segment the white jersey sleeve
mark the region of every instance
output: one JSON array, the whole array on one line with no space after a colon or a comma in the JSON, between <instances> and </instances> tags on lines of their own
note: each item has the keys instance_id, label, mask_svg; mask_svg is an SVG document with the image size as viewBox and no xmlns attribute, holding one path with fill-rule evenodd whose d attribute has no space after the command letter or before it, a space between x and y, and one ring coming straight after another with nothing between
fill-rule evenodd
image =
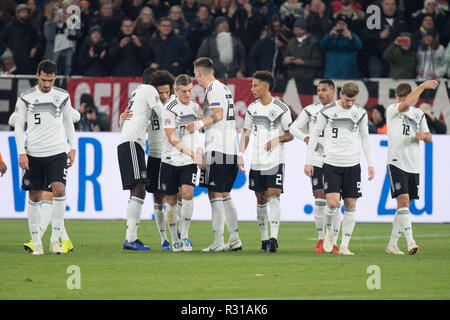
<instances>
[{"instance_id":1,"label":"white jersey sleeve","mask_svg":"<svg viewBox=\"0 0 450 320\"><path fill-rule=\"evenodd\" d=\"M305 111L305 109L303 109L300 114L292 124L289 129L290 133L294 136L302 141L306 138L307 134L304 133L308 131L308 125L309 119Z\"/></svg>"},{"instance_id":2,"label":"white jersey sleeve","mask_svg":"<svg viewBox=\"0 0 450 320\"><path fill-rule=\"evenodd\" d=\"M27 116L27 108L24 102L19 98L16 104L17 116L15 120L15 137L17 149L18 154L25 154L25 133L24 135L25 124Z\"/></svg>"}]
</instances>

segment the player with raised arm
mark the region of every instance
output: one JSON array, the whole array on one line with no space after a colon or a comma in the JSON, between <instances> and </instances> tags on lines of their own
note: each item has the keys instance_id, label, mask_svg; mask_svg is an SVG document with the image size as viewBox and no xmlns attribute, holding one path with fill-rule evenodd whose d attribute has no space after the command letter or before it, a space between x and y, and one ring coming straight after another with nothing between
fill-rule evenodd
<instances>
[{"instance_id":1,"label":"player with raised arm","mask_svg":"<svg viewBox=\"0 0 450 320\"><path fill-rule=\"evenodd\" d=\"M133 111L133 117L122 123L119 141L117 149L118 153L118 159L122 181L123 190L130 190L130 197L127 208L127 224L126 239L123 246L123 250L150 250L150 248L142 243L137 236L137 230L141 215L146 192L146 185L148 181L145 159L146 137L147 127L153 111L162 109L162 105L159 99L159 95L155 87L149 84L151 77L152 69L148 68L143 71L143 84L139 85L132 93L129 100L128 108Z\"/></svg>"},{"instance_id":2,"label":"player with raised arm","mask_svg":"<svg viewBox=\"0 0 450 320\"><path fill-rule=\"evenodd\" d=\"M289 107L278 99L272 97L271 92L275 86L275 79L269 71L256 71L253 76L251 92L257 100L248 106L245 119L244 130L240 143L240 150L238 156L238 165L241 172L245 173L243 155L249 143L251 133L254 133L251 157L251 169L249 175L249 188L254 191L257 199L257 219L261 234L261 251L276 252L278 247L278 237L281 213L280 196L283 191L284 171L284 143L293 140L293 136L289 132L289 126L292 121ZM270 239L268 233L268 221L270 225ZM270 208L270 216L267 211L267 203Z\"/></svg>"},{"instance_id":3,"label":"player with raised arm","mask_svg":"<svg viewBox=\"0 0 450 320\"><path fill-rule=\"evenodd\" d=\"M40 204L41 209L39 227L39 237L41 240L47 228L51 221L52 210L53 200L53 196L51 186L43 186L41 195ZM64 221L61 227L61 247L64 253L68 253L74 249L73 244L70 239L65 228ZM71 112L73 122L76 123L80 120L81 116L79 112L72 107ZM16 109L10 116L8 122L9 126L14 127L16 120L18 111ZM33 241L31 240L24 244L24 249L31 253L34 251Z\"/></svg>"},{"instance_id":4,"label":"player with raised arm","mask_svg":"<svg viewBox=\"0 0 450 320\"><path fill-rule=\"evenodd\" d=\"M190 132L186 130L186 125L198 119L200 111L199 105L191 100L193 89L192 79L187 74L181 74L175 80L175 90L177 97L169 102L165 107L163 111L164 127L165 134L159 180L159 187L165 195L167 215L167 219L171 236L173 251L192 251L192 243L188 236L188 232L193 211L193 195L194 189L197 179L197 166L203 169L203 150L201 146L201 139L199 131ZM178 218L176 213L177 197L179 189L182 197L181 216L180 222L181 240L177 233L177 220Z\"/></svg>"},{"instance_id":5,"label":"player with raised arm","mask_svg":"<svg viewBox=\"0 0 450 320\"><path fill-rule=\"evenodd\" d=\"M203 107L204 118L188 124L186 128L190 133L205 127L205 152L206 168L200 172L199 185L208 188L208 194L211 205L214 240L213 244L203 250L207 252L230 250L242 250L242 245L238 231L238 219L236 209L231 198L230 193L238 172L237 161L237 139L235 115L233 96L228 87L217 80L214 75L214 67L211 59L205 57L194 60L194 73L199 85L206 89ZM225 223L230 234L228 243L224 245L224 227Z\"/></svg>"},{"instance_id":6,"label":"player with raised arm","mask_svg":"<svg viewBox=\"0 0 450 320\"><path fill-rule=\"evenodd\" d=\"M165 135L163 127L162 116L163 109L160 109L156 105L151 112L148 128L148 141L149 147L147 163L147 175L149 182L146 187L147 192L154 194L154 211L156 224L160 237L162 250L170 250L171 248L166 232L166 218L164 212L164 195L158 187L159 178L163 144ZM163 107L167 104L170 100L174 98L173 89L174 78L167 70L156 70L151 73L150 81L150 85L154 86L158 92L161 103ZM121 115L121 119L128 120L133 117L133 112L128 106Z\"/></svg>"},{"instance_id":7,"label":"player with raised arm","mask_svg":"<svg viewBox=\"0 0 450 320\"><path fill-rule=\"evenodd\" d=\"M314 172L311 180L313 195L315 199L314 214L315 227L318 234L318 241L314 250L315 254L324 252L323 244L324 238L324 226L327 225L329 229L333 229L333 242L332 253L340 253L337 244L337 240L339 233L341 222L341 215L340 210L335 210L332 216L325 215L326 202L323 184L323 171L322 173L323 159L324 131L322 131L318 138L318 146L314 153L313 160ZM317 89L317 95L320 101L305 107L295 121L291 125L289 130L291 134L303 141L308 145L310 138L307 133L312 133L314 125L317 121L317 115L325 106L334 102L335 98L335 86L332 80L324 79L319 82Z\"/></svg>"},{"instance_id":8,"label":"player with raised arm","mask_svg":"<svg viewBox=\"0 0 450 320\"><path fill-rule=\"evenodd\" d=\"M58 87L54 86L57 70L56 64L49 60L44 60L39 63L36 76L38 84L25 92L18 98L16 106L18 114L15 124L15 137L19 158L19 167L25 170L22 181L22 188L29 191L29 199L27 212L30 232L34 248L32 254L37 255L45 254L39 234L41 190L50 185L53 193L52 222L52 232L49 251L60 255L63 251L59 243L66 208L65 189L67 174L67 169L73 165L75 159L76 149L75 132L71 113L72 107L68 92ZM67 141L69 140L70 150L67 154ZM27 123L27 128L24 136L25 123ZM27 139L27 143L25 147L25 134Z\"/></svg>"},{"instance_id":9,"label":"player with raised arm","mask_svg":"<svg viewBox=\"0 0 450 320\"><path fill-rule=\"evenodd\" d=\"M307 176L312 177L314 171L313 162L314 152L320 135L325 129L323 174L324 178L324 189L327 203L326 214L332 216L337 209L342 196L344 200L344 217L342 223L342 238L339 253L345 255L353 255L348 246L355 224L356 199L361 196L360 140L368 165L368 179L372 181L375 173L371 156L367 113L365 109L355 103L359 90L355 82L349 81L344 84L339 95L339 100L323 108L317 115L317 122L314 127L308 146L307 157L304 171ZM333 233L327 224L325 237L323 246L325 251L330 252L333 247Z\"/></svg>"},{"instance_id":10,"label":"player with raised arm","mask_svg":"<svg viewBox=\"0 0 450 320\"><path fill-rule=\"evenodd\" d=\"M419 198L418 192L419 184L420 162L420 152L419 143L422 139L425 143L431 143L432 137L427 124L426 118L422 110L413 106L413 104L420 96L425 89L436 89L438 85L438 81L434 80L429 80L420 84L413 92L410 85L406 83L402 83L397 86L395 94L397 103L390 105L386 112L388 141L388 149L387 168L390 181L392 198L396 198L397 204L397 210L393 220L393 227L389 243L386 249L386 253L399 254L404 254L398 247L398 240L403 232L407 241L408 253L415 256L419 249L413 237L411 220L409 208L412 200Z\"/></svg>"}]
</instances>

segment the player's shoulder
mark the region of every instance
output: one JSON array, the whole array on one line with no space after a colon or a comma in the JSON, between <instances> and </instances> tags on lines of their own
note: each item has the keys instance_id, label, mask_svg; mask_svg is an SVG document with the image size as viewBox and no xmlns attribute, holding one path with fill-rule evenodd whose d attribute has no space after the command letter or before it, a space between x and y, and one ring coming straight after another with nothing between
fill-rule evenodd
<instances>
[{"instance_id":1,"label":"player's shoulder","mask_svg":"<svg viewBox=\"0 0 450 320\"><path fill-rule=\"evenodd\" d=\"M22 98L26 98L31 95L37 92L37 86L35 86L33 87L28 89L23 92L19 95L19 98L24 99Z\"/></svg>"},{"instance_id":2,"label":"player's shoulder","mask_svg":"<svg viewBox=\"0 0 450 320\"><path fill-rule=\"evenodd\" d=\"M283 113L289 111L289 107L283 102L277 98L274 98L272 103L277 106L281 109Z\"/></svg>"},{"instance_id":3,"label":"player's shoulder","mask_svg":"<svg viewBox=\"0 0 450 320\"><path fill-rule=\"evenodd\" d=\"M165 110L174 113L179 103L178 99L176 98L174 98L174 99L168 102L164 107Z\"/></svg>"},{"instance_id":4,"label":"player's shoulder","mask_svg":"<svg viewBox=\"0 0 450 320\"><path fill-rule=\"evenodd\" d=\"M328 116L332 113L335 112L336 108L338 107L336 102L333 102L323 107L320 111L323 115Z\"/></svg>"},{"instance_id":5,"label":"player's shoulder","mask_svg":"<svg viewBox=\"0 0 450 320\"><path fill-rule=\"evenodd\" d=\"M355 103L353 107L354 107L354 110L360 114L362 116L366 115L367 113L367 112L364 107L360 105Z\"/></svg>"},{"instance_id":6,"label":"player's shoulder","mask_svg":"<svg viewBox=\"0 0 450 320\"><path fill-rule=\"evenodd\" d=\"M257 107L260 102L260 101L261 100L257 99L251 103L250 104L247 108L248 111L250 112Z\"/></svg>"},{"instance_id":7,"label":"player's shoulder","mask_svg":"<svg viewBox=\"0 0 450 320\"><path fill-rule=\"evenodd\" d=\"M53 88L58 94L68 96L69 94L69 92L62 88L55 86Z\"/></svg>"},{"instance_id":8,"label":"player's shoulder","mask_svg":"<svg viewBox=\"0 0 450 320\"><path fill-rule=\"evenodd\" d=\"M414 118L417 122L420 122L425 115L422 109L418 108L419 107L412 106L410 107L410 111Z\"/></svg>"}]
</instances>

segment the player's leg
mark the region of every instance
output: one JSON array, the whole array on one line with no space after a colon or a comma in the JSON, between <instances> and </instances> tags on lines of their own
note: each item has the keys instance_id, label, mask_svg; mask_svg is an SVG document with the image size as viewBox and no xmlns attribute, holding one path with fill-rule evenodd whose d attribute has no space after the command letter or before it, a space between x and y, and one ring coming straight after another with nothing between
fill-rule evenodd
<instances>
[{"instance_id":1,"label":"player's leg","mask_svg":"<svg viewBox=\"0 0 450 320\"><path fill-rule=\"evenodd\" d=\"M183 251L192 251L192 243L189 237L189 228L191 220L193 213L193 198L194 186L185 184L183 184L180 189L182 198L181 216L180 223L180 230L182 242L182 247Z\"/></svg>"},{"instance_id":2,"label":"player's leg","mask_svg":"<svg viewBox=\"0 0 450 320\"><path fill-rule=\"evenodd\" d=\"M166 217L164 211L164 195L163 193L159 191L155 191L154 194L154 208L155 220L159 235L160 235L162 249L165 250L170 250L170 244L167 237L166 230Z\"/></svg>"},{"instance_id":3,"label":"player's leg","mask_svg":"<svg viewBox=\"0 0 450 320\"><path fill-rule=\"evenodd\" d=\"M144 245L138 238L138 228L140 220L142 213L142 209L145 199L146 193L145 184L141 182L137 182L131 189L130 192L130 196L127 207L127 225L126 240L128 244L127 249L140 250L150 250L150 247Z\"/></svg>"},{"instance_id":4,"label":"player's leg","mask_svg":"<svg viewBox=\"0 0 450 320\"><path fill-rule=\"evenodd\" d=\"M64 217L66 208L65 189L65 184L56 180L55 182L52 182L53 201L52 212L52 232L50 240L50 252L57 254L64 253L60 245L59 240L61 236L61 233L64 222Z\"/></svg>"},{"instance_id":5,"label":"player's leg","mask_svg":"<svg viewBox=\"0 0 450 320\"><path fill-rule=\"evenodd\" d=\"M269 239L268 228L268 220L267 199L264 191L261 191L257 192L256 190L255 194L257 201L257 220L260 231L261 237L261 250L259 251L263 252L267 251L267 243Z\"/></svg>"},{"instance_id":6,"label":"player's leg","mask_svg":"<svg viewBox=\"0 0 450 320\"><path fill-rule=\"evenodd\" d=\"M226 226L229 233L229 239L225 247L226 250L238 251L242 250L242 243L239 236L238 227L238 214L230 193L234 184L237 174L238 174L237 159L232 159L235 157L228 157L231 163L226 163L226 168L227 172L225 177L227 181L224 194L223 193Z\"/></svg>"},{"instance_id":7,"label":"player's leg","mask_svg":"<svg viewBox=\"0 0 450 320\"><path fill-rule=\"evenodd\" d=\"M39 229L40 233L41 240L45 232L51 221L52 217L52 216L53 194L51 190L51 189L47 190L42 190L41 197L41 206L40 225Z\"/></svg>"},{"instance_id":8,"label":"player's leg","mask_svg":"<svg viewBox=\"0 0 450 320\"><path fill-rule=\"evenodd\" d=\"M207 248L203 249L203 251L224 251L224 238L225 216L225 211L223 203L223 192L216 192L208 190L208 195L211 206L212 222L212 226L214 234L214 241L212 245Z\"/></svg>"},{"instance_id":9,"label":"player's leg","mask_svg":"<svg viewBox=\"0 0 450 320\"><path fill-rule=\"evenodd\" d=\"M166 207L167 217L167 221L171 238L172 244L172 251L177 252L181 251L181 242L177 233L177 222L178 218L176 213L177 197L177 193L173 194L165 194Z\"/></svg>"},{"instance_id":10,"label":"player's leg","mask_svg":"<svg viewBox=\"0 0 450 320\"><path fill-rule=\"evenodd\" d=\"M321 253L324 251L323 248L324 235L325 215L326 203L325 194L323 189L317 189L313 191L313 193L315 199L314 214L314 218L315 226L318 236L318 241L314 250L315 253Z\"/></svg>"},{"instance_id":11,"label":"player's leg","mask_svg":"<svg viewBox=\"0 0 450 320\"><path fill-rule=\"evenodd\" d=\"M28 250L24 243L24 248L31 253L36 255L40 255L44 253L42 244L41 239L39 235L40 209L40 205L41 191L39 190L29 190L29 198L27 210L28 222L30 234L32 242L32 247L28 246Z\"/></svg>"},{"instance_id":12,"label":"player's leg","mask_svg":"<svg viewBox=\"0 0 450 320\"><path fill-rule=\"evenodd\" d=\"M270 236L267 245L268 251L272 252L276 252L278 247L278 236L280 223L281 213L280 201L280 197L282 190L275 188L269 188L265 193L270 210L269 218L270 232Z\"/></svg>"},{"instance_id":13,"label":"player's leg","mask_svg":"<svg viewBox=\"0 0 450 320\"><path fill-rule=\"evenodd\" d=\"M402 194L397 197L397 211L399 222L406 240L409 254L414 256L418 252L419 248L416 243L413 237L412 228L411 218L409 209L411 201L410 202L409 194Z\"/></svg>"}]
</instances>

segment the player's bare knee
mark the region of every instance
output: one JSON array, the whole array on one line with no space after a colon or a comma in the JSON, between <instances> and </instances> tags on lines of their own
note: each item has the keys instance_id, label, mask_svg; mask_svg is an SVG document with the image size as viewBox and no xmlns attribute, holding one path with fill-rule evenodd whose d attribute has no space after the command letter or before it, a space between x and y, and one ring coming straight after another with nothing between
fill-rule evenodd
<instances>
[{"instance_id":1,"label":"player's bare knee","mask_svg":"<svg viewBox=\"0 0 450 320\"><path fill-rule=\"evenodd\" d=\"M52 182L52 189L53 197L64 197L65 195L65 185L62 183L58 182L54 182L53 184Z\"/></svg>"},{"instance_id":2,"label":"player's bare knee","mask_svg":"<svg viewBox=\"0 0 450 320\"><path fill-rule=\"evenodd\" d=\"M315 199L325 199L325 194L323 189L316 189L318 190L314 190L313 194Z\"/></svg>"},{"instance_id":3,"label":"player's bare knee","mask_svg":"<svg viewBox=\"0 0 450 320\"><path fill-rule=\"evenodd\" d=\"M136 197L141 199L145 199L146 189L145 190L145 185L141 183L136 184L131 190L131 195L132 197Z\"/></svg>"},{"instance_id":4,"label":"player's bare knee","mask_svg":"<svg viewBox=\"0 0 450 320\"><path fill-rule=\"evenodd\" d=\"M154 195L154 200L155 204L159 204L162 205L164 201L164 194L160 192L155 192Z\"/></svg>"},{"instance_id":5,"label":"player's bare knee","mask_svg":"<svg viewBox=\"0 0 450 320\"><path fill-rule=\"evenodd\" d=\"M176 206L177 202L177 195L166 195L165 198L166 203L171 206Z\"/></svg>"},{"instance_id":6,"label":"player's bare knee","mask_svg":"<svg viewBox=\"0 0 450 320\"><path fill-rule=\"evenodd\" d=\"M42 191L41 196L41 200L51 201L53 200L53 196L52 192L44 191Z\"/></svg>"},{"instance_id":7,"label":"player's bare knee","mask_svg":"<svg viewBox=\"0 0 450 320\"><path fill-rule=\"evenodd\" d=\"M344 200L344 208L347 210L351 209L352 210L356 208L356 199L352 198L347 198L345 199Z\"/></svg>"},{"instance_id":8,"label":"player's bare knee","mask_svg":"<svg viewBox=\"0 0 450 320\"><path fill-rule=\"evenodd\" d=\"M407 194L399 194L401 195L397 196L397 208L409 207L410 206L410 202L409 195Z\"/></svg>"},{"instance_id":9,"label":"player's bare knee","mask_svg":"<svg viewBox=\"0 0 450 320\"><path fill-rule=\"evenodd\" d=\"M29 193L29 199L34 202L39 202L41 199L41 193L43 193L39 190L30 190Z\"/></svg>"}]
</instances>

